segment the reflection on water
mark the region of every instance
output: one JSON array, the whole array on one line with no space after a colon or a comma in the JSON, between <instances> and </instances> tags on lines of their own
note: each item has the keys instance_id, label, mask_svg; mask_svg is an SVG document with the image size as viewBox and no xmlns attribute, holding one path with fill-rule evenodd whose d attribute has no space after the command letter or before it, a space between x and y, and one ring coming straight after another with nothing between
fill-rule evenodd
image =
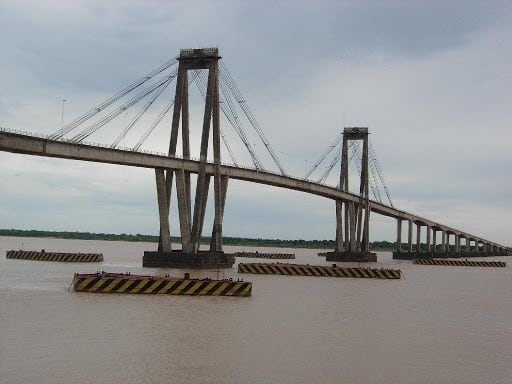
<instances>
[{"instance_id":1,"label":"reflection on water","mask_svg":"<svg viewBox=\"0 0 512 384\"><path fill-rule=\"evenodd\" d=\"M407 261L393 261L390 254L379 254L378 268L401 268L406 278L401 281L253 275L238 275L235 268L223 271L190 271L192 277L239 277L253 282L253 296L249 298L117 295L77 293L68 290L74 272L94 272L99 271L183 275L183 270L145 269L140 266L143 250L155 250L156 244L138 243L0 237L0 383L7 383L280 383L337 383L341 382L378 383L401 382L428 383L510 383L512 343L512 274L510 268L484 268L416 266ZM103 252L104 263L69 264L5 259L5 250L20 248L22 242L25 249L56 251ZM289 262L329 265L312 250L270 249L266 252L295 252L298 258ZM230 251L253 250L248 247L225 247ZM256 261L244 258L242 262Z\"/></svg>"}]
</instances>

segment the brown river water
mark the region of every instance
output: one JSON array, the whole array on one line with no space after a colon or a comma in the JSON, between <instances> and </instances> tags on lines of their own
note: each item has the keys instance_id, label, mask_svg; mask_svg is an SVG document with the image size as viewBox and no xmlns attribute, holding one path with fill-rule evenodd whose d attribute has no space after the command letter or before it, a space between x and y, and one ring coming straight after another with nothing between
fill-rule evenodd
<instances>
[{"instance_id":1,"label":"brown river water","mask_svg":"<svg viewBox=\"0 0 512 384\"><path fill-rule=\"evenodd\" d=\"M512 383L512 258L492 258L507 261L507 268L479 268L412 265L409 261L393 261L390 253L380 253L376 267L401 269L404 274L403 280L388 280L254 275L238 275L236 268L218 272L220 277L243 278L254 283L252 297L191 297L164 295L137 295L76 293L69 289L73 273L98 271L182 275L182 270L141 268L143 250L155 250L156 244L119 242L0 237L0 384L32 383L394 383ZM5 250L22 248L28 250L103 252L105 260L101 263L61 263L5 259ZM330 265L316 255L319 250L258 248L260 252L294 252L298 258L289 262ZM191 271L191 277L217 277L217 271ZM225 251L254 250L249 247L225 247ZM249 262L258 260L244 258L236 261Z\"/></svg>"}]
</instances>

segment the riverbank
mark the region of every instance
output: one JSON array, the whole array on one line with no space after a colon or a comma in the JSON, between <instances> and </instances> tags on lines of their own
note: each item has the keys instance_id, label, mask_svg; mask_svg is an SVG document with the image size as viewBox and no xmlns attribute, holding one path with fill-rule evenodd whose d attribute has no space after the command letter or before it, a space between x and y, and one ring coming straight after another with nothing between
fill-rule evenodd
<instances>
[{"instance_id":1,"label":"riverbank","mask_svg":"<svg viewBox=\"0 0 512 384\"><path fill-rule=\"evenodd\" d=\"M0 236L28 237L47 238L73 239L90 240L124 241L133 242L158 242L158 236L141 234L115 234L67 231L52 231L30 230L8 229L0 229ZM320 249L334 249L334 240L305 240L301 239L295 240L269 239L224 236L223 241L225 245L264 247L293 248ZM375 251L394 251L396 248L395 244L387 241L372 242L369 247ZM171 238L172 242L180 243L180 237L172 236ZM209 237L202 237L202 243L207 244L211 241Z\"/></svg>"}]
</instances>

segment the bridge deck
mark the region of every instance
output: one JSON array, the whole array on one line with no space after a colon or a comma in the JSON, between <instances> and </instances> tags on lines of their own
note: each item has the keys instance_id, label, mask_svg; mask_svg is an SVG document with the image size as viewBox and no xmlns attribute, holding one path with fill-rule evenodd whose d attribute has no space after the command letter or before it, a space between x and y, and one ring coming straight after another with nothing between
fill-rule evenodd
<instances>
[{"instance_id":1,"label":"bridge deck","mask_svg":"<svg viewBox=\"0 0 512 384\"><path fill-rule=\"evenodd\" d=\"M151 153L114 149L86 144L80 144L50 140L46 138L0 130L0 150L9 152L40 156L70 159L148 168L179 169L193 173L198 173L200 161L196 160L189 160L176 157L170 157L163 154ZM247 168L242 168L229 165L221 165L221 174L226 175L233 179L241 180L303 192L335 200L341 200L351 202L358 202L360 196L345 192L333 187L293 177ZM413 221L443 231L487 243L494 246L503 247L498 244L413 214L370 200L371 211L386 216L394 218ZM206 173L213 175L215 166L211 163L206 164Z\"/></svg>"}]
</instances>

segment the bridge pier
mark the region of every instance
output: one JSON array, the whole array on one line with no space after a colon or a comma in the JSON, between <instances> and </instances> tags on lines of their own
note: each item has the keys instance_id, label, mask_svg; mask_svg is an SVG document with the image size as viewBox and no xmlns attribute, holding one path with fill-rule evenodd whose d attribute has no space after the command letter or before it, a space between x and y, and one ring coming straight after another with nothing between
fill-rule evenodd
<instances>
[{"instance_id":1,"label":"bridge pier","mask_svg":"<svg viewBox=\"0 0 512 384\"><path fill-rule=\"evenodd\" d=\"M436 256L437 252L437 229L436 227L432 227L433 248L433 252L432 253L434 258Z\"/></svg>"},{"instance_id":2,"label":"bridge pier","mask_svg":"<svg viewBox=\"0 0 512 384\"><path fill-rule=\"evenodd\" d=\"M181 120L183 159L190 159L189 107L188 102L188 70L207 69L208 73L200 152L199 170L197 177L195 199L192 209L190 172L183 169L167 170L165 181L162 169L156 169L157 181L157 189L160 223L160 238L158 252L144 252L143 266L150 267L195 268L229 268L235 263L234 255L224 254L222 240L222 224L228 184L228 176L221 174L219 88L218 60L220 59L217 48L210 49L182 50L180 54L169 149L169 157L175 157L176 153L180 122ZM169 222L170 196L174 179L176 187L182 250L172 250L170 245ZM209 250L200 250L200 247L211 176L213 176L214 195L214 220ZM213 175L206 172L210 130L213 142Z\"/></svg>"},{"instance_id":3,"label":"bridge pier","mask_svg":"<svg viewBox=\"0 0 512 384\"><path fill-rule=\"evenodd\" d=\"M361 140L363 143L363 149L361 163L360 194L358 203L350 202L336 201L336 234L335 251L326 253L326 261L351 262L372 262L377 261L376 253L370 252L369 245L369 227L370 213L369 190L369 159L368 128L362 128L354 127L352 128L344 128L343 136L340 179L340 189L345 192L349 192L349 178L348 167L349 163L348 152L348 142L354 140ZM343 232L346 236L343 240Z\"/></svg>"},{"instance_id":4,"label":"bridge pier","mask_svg":"<svg viewBox=\"0 0 512 384\"><path fill-rule=\"evenodd\" d=\"M414 222L409 219L407 220L408 224L407 231L407 250L404 252L402 249L401 239L402 231L402 219L398 218L397 221L397 248L395 252L393 252L393 259L411 260L418 258L426 258L430 257L430 251L425 252L421 252L421 229L422 225L420 222L416 222L416 243L413 247L413 228ZM431 227L427 226L427 250L429 250L431 246L430 243L430 228Z\"/></svg>"}]
</instances>

